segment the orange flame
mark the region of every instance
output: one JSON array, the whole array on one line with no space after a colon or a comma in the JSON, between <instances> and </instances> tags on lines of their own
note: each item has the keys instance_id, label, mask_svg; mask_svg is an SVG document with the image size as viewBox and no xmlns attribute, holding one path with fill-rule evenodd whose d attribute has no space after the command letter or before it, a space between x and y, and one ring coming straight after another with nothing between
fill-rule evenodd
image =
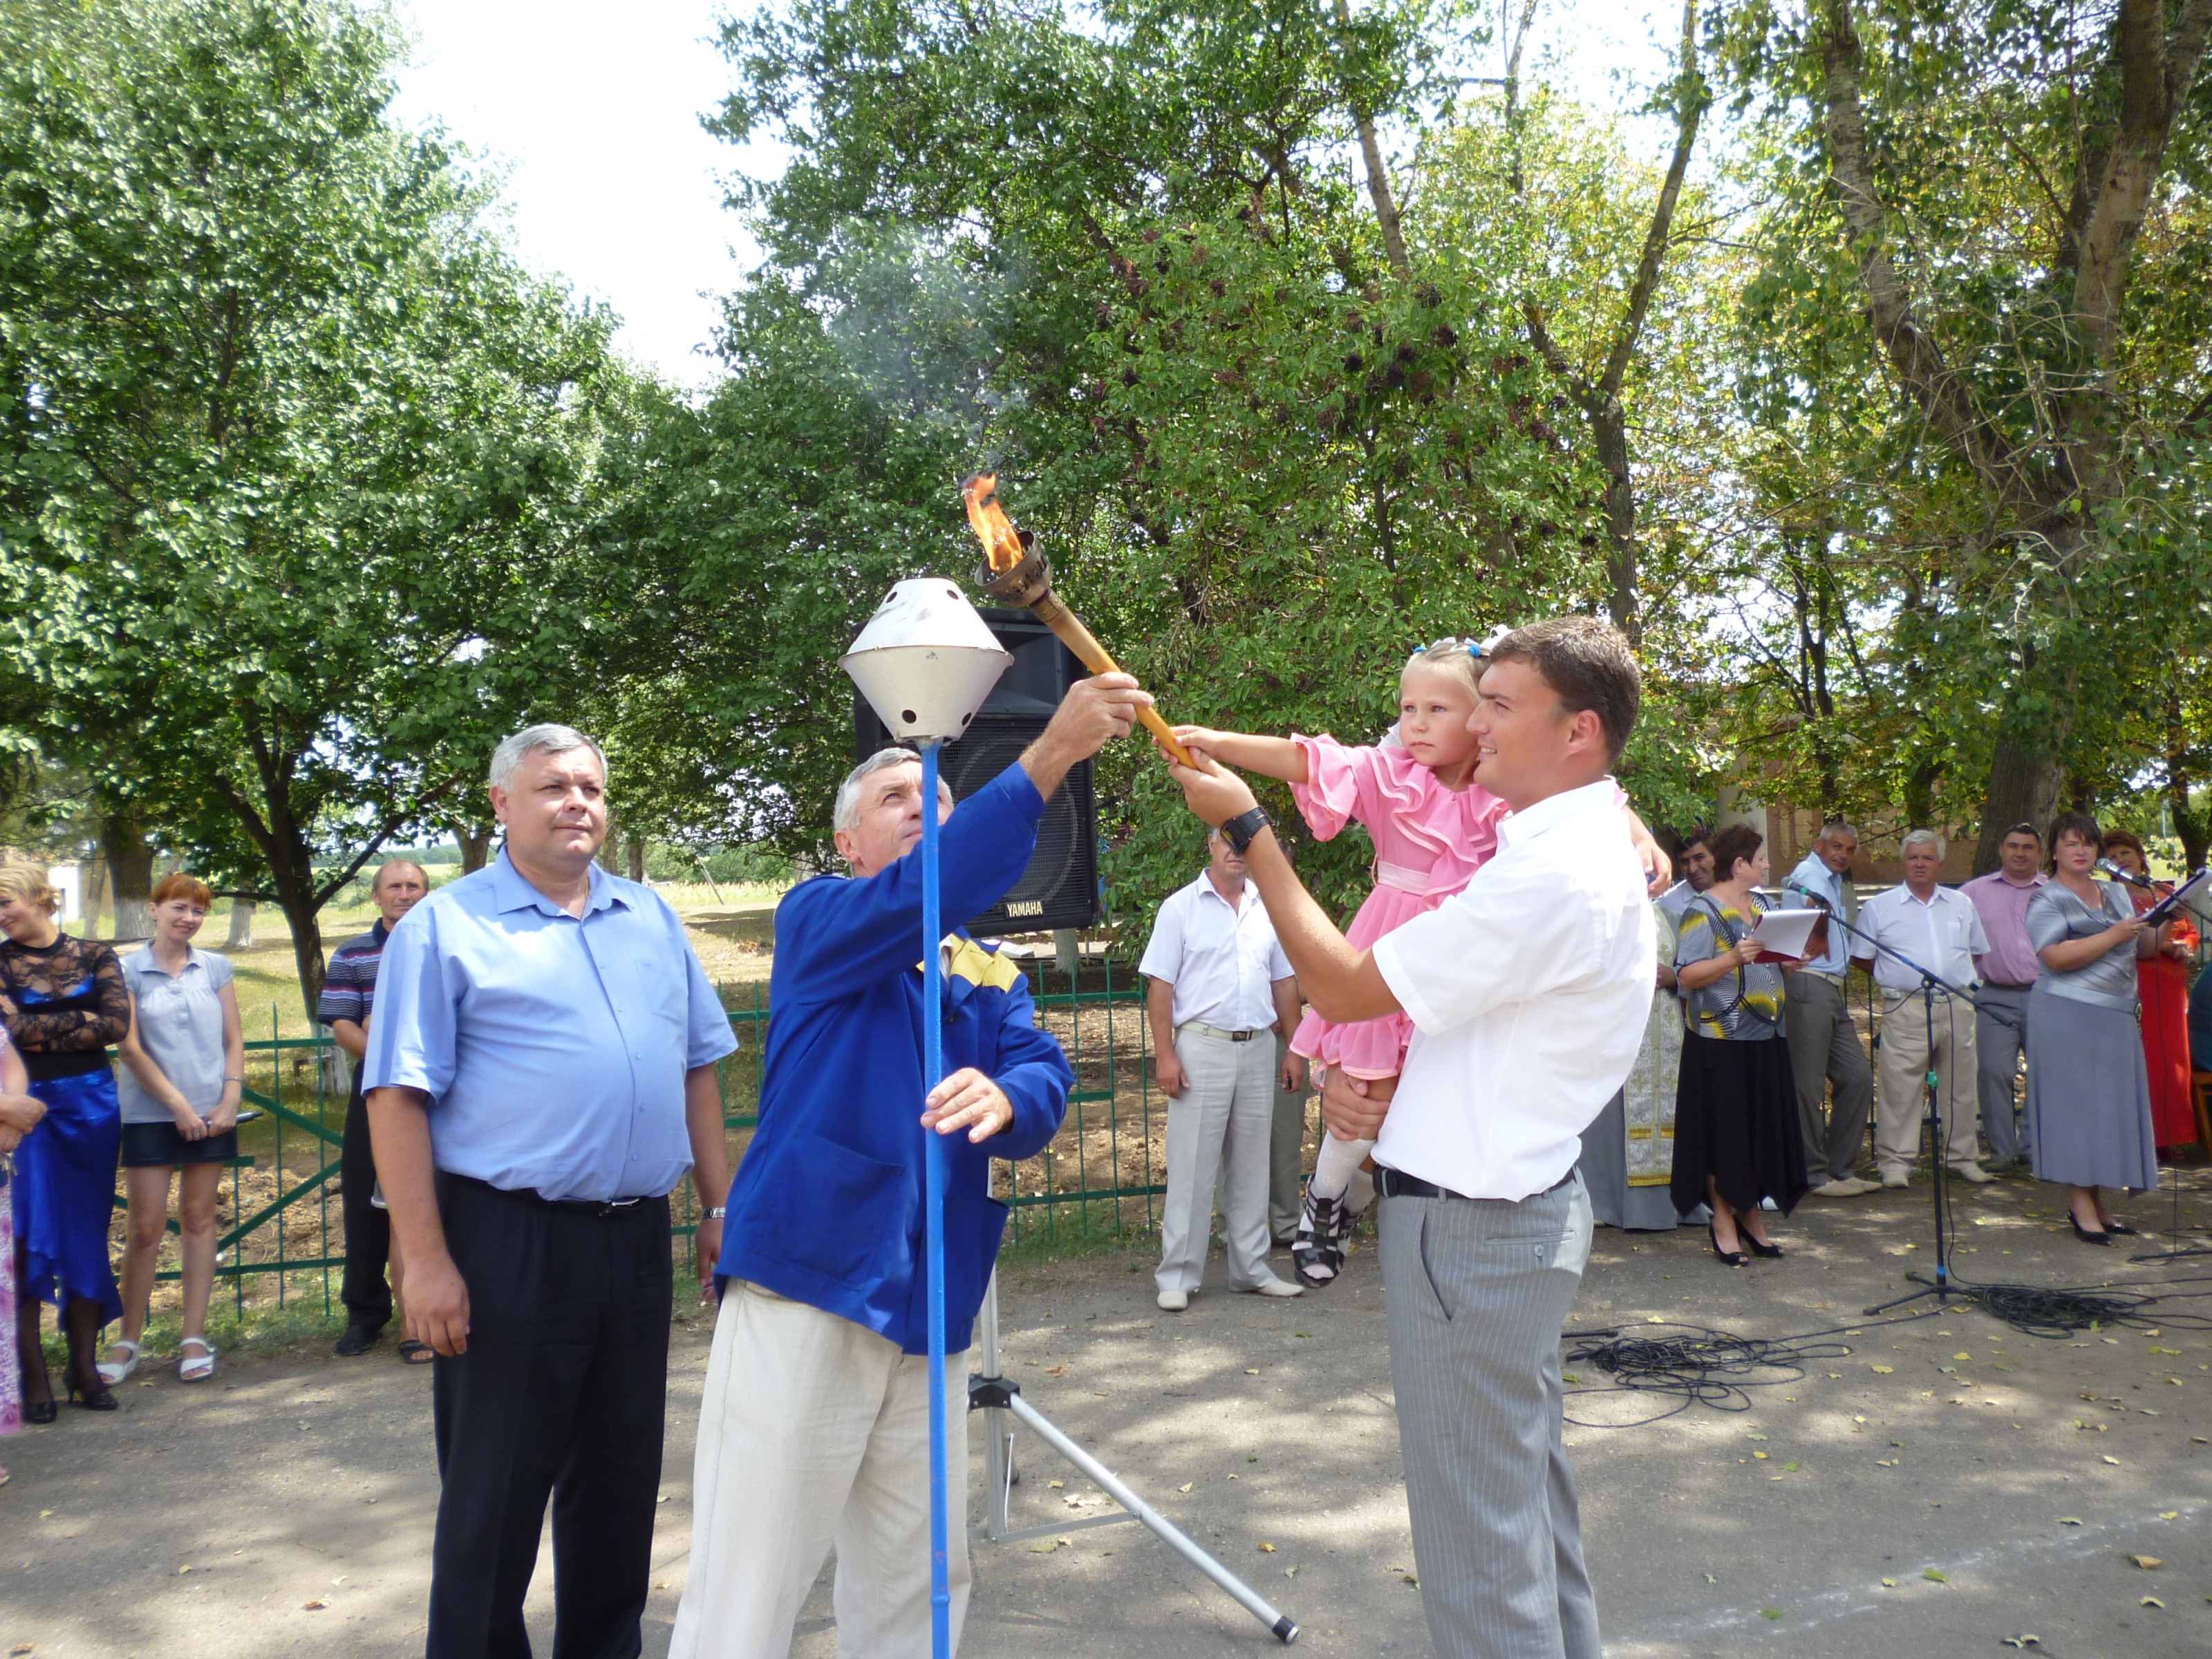
<instances>
[{"instance_id":1,"label":"orange flame","mask_svg":"<svg viewBox=\"0 0 2212 1659\"><path fill-rule=\"evenodd\" d=\"M1012 569L1024 556L1024 550L1020 536L996 498L996 473L980 473L969 477L961 487L969 521L982 545L989 569L995 573Z\"/></svg>"}]
</instances>

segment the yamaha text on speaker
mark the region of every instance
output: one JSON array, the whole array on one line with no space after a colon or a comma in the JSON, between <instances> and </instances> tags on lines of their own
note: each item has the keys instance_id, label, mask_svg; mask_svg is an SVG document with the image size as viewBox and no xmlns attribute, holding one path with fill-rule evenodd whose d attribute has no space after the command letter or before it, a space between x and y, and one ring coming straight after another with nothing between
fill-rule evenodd
<instances>
[{"instance_id":1,"label":"yamaha text on speaker","mask_svg":"<svg viewBox=\"0 0 2212 1659\"><path fill-rule=\"evenodd\" d=\"M957 803L999 775L1042 733L1068 687L1085 675L1080 662L1030 611L989 608L981 612L1000 644L1013 653L1014 660L962 737L941 750L941 774ZM964 923L972 933L986 937L1094 926L1098 920L1098 857L1092 763L1087 760L1074 768L1043 811L1033 857L1021 878L998 905ZM854 696L856 757L863 758L890 743L888 733L864 699Z\"/></svg>"}]
</instances>

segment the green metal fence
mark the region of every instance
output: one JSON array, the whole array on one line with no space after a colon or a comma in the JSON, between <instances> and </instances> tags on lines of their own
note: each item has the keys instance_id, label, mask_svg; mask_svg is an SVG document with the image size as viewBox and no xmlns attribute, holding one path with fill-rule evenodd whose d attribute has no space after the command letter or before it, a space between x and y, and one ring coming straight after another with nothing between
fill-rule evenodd
<instances>
[{"instance_id":1,"label":"green metal fence","mask_svg":"<svg viewBox=\"0 0 2212 1659\"><path fill-rule=\"evenodd\" d=\"M1041 1240L1048 1245L1153 1231L1164 1180L1164 1114L1153 1091L1142 981L1118 985L1111 962L1089 966L1078 981L1039 967L1029 970L1041 1024L1060 1039L1077 1074L1063 1129L1042 1154L1018 1164L996 1166L998 1194L1013 1207L1007 1245ZM240 1155L228 1164L228 1216L218 1234L217 1276L242 1316L252 1279L280 1307L304 1295L333 1312L344 1255L339 1198L344 1101L331 1086L331 1044L325 1036L284 1037L272 1006L265 1038L248 1040L244 1103L265 1115L244 1136ZM740 1046L718 1066L728 1128L744 1142L756 1126L769 1020L764 982L719 988ZM697 1226L696 1200L688 1182L679 1188L674 1222L686 1261ZM157 1280L175 1282L179 1270L171 1267Z\"/></svg>"}]
</instances>

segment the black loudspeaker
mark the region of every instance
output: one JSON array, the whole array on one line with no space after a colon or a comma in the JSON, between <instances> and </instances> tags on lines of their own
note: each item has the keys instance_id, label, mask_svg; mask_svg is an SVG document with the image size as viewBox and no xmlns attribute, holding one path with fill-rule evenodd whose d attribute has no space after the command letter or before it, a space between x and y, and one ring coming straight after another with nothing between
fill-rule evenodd
<instances>
[{"instance_id":1,"label":"black loudspeaker","mask_svg":"<svg viewBox=\"0 0 2212 1659\"><path fill-rule=\"evenodd\" d=\"M1085 675L1080 661L1030 611L987 608L980 612L999 641L1014 658L964 734L940 750L940 774L957 803L999 776L1043 730L1069 686ZM963 924L981 938L1092 926L1099 921L1098 852L1092 763L1086 761L1075 767L1044 808L1032 857L1022 877L998 905ZM866 700L854 693L856 758L863 758L890 743L890 735Z\"/></svg>"}]
</instances>

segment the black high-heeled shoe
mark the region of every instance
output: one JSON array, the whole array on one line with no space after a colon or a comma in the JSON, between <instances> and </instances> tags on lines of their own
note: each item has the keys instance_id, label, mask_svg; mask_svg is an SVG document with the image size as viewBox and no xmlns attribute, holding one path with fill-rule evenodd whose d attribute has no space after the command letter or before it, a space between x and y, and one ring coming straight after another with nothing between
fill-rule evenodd
<instances>
[{"instance_id":1,"label":"black high-heeled shoe","mask_svg":"<svg viewBox=\"0 0 2212 1659\"><path fill-rule=\"evenodd\" d=\"M2075 1237L2083 1243L2099 1246L2108 1246L2111 1241L2109 1234L2103 1231L2092 1231L2085 1229L2079 1221L2069 1214L2069 1218Z\"/></svg>"},{"instance_id":2,"label":"black high-heeled shoe","mask_svg":"<svg viewBox=\"0 0 2212 1659\"><path fill-rule=\"evenodd\" d=\"M94 1412L111 1412L119 1409L119 1402L112 1392L103 1386L96 1390L88 1390L80 1395L79 1384L72 1378L66 1386L69 1402Z\"/></svg>"},{"instance_id":3,"label":"black high-heeled shoe","mask_svg":"<svg viewBox=\"0 0 2212 1659\"><path fill-rule=\"evenodd\" d=\"M50 1425L58 1420L58 1408L57 1402L51 1398L41 1401L26 1403L22 1408L24 1422L34 1425Z\"/></svg>"},{"instance_id":4,"label":"black high-heeled shoe","mask_svg":"<svg viewBox=\"0 0 2212 1659\"><path fill-rule=\"evenodd\" d=\"M2139 1236L2139 1231L2118 1220L2112 1220L2106 1223L2104 1231L2107 1236L2124 1237Z\"/></svg>"},{"instance_id":5,"label":"black high-heeled shoe","mask_svg":"<svg viewBox=\"0 0 2212 1659\"><path fill-rule=\"evenodd\" d=\"M1727 1264L1735 1267L1747 1265L1751 1257L1741 1250L1734 1252L1724 1251L1718 1244L1715 1224L1709 1220L1708 1228L1709 1242L1715 1255Z\"/></svg>"},{"instance_id":6,"label":"black high-heeled shoe","mask_svg":"<svg viewBox=\"0 0 2212 1659\"><path fill-rule=\"evenodd\" d=\"M1762 1242L1740 1231L1740 1238L1747 1249L1753 1255L1764 1259L1781 1259L1784 1253L1780 1246L1771 1242Z\"/></svg>"}]
</instances>

